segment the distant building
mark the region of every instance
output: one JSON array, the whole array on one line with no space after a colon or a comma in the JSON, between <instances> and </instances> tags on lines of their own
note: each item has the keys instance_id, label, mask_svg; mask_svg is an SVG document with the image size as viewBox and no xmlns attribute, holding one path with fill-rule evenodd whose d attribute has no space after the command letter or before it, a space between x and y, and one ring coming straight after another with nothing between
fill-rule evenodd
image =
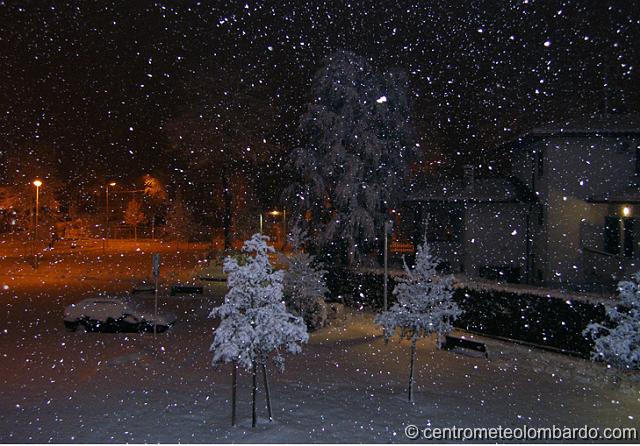
<instances>
[{"instance_id":1,"label":"distant building","mask_svg":"<svg viewBox=\"0 0 640 446\"><path fill-rule=\"evenodd\" d=\"M640 269L640 225L636 222L640 209L640 120L638 116L624 115L601 115L587 119L537 128L498 149L500 153L508 153L512 164L511 175L499 178L477 178L472 169L468 167L462 180L446 183L437 181L407 199L407 210L411 215L410 220L419 222L412 234L415 243L425 235L452 272L462 272L471 277L481 277L516 282L594 290L608 288L617 281Z\"/></svg>"}]
</instances>

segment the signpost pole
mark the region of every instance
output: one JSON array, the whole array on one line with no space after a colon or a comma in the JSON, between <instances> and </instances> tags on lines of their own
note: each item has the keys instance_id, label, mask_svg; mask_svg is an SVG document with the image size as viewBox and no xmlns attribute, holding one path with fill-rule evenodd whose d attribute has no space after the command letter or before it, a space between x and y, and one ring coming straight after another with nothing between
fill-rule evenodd
<instances>
[{"instance_id":1,"label":"signpost pole","mask_svg":"<svg viewBox=\"0 0 640 446\"><path fill-rule=\"evenodd\" d=\"M154 318L154 341L157 333L157 327L158 307L158 278L156 275L155 280L155 287Z\"/></svg>"},{"instance_id":2,"label":"signpost pole","mask_svg":"<svg viewBox=\"0 0 640 446\"><path fill-rule=\"evenodd\" d=\"M158 286L160 267L160 254L154 253L152 256L152 272L154 279L155 283L154 292L154 326L153 324L154 341L155 343L157 332L158 304Z\"/></svg>"}]
</instances>

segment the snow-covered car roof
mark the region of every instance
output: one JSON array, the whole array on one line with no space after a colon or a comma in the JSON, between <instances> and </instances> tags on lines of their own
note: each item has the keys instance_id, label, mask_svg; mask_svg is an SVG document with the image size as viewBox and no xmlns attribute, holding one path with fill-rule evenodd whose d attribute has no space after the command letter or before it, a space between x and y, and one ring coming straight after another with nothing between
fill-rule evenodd
<instances>
[{"instance_id":1,"label":"snow-covered car roof","mask_svg":"<svg viewBox=\"0 0 640 446\"><path fill-rule=\"evenodd\" d=\"M101 320L107 320L107 318L119 319L125 310L136 316L141 317L148 321L153 321L154 317L154 313L140 304L126 299L114 297L98 297L96 298L88 298L66 307L64 313L64 319L70 321L87 316ZM169 324L175 322L177 316L163 312L158 314L158 323L165 323ZM91 310L91 315L86 314L88 310Z\"/></svg>"}]
</instances>

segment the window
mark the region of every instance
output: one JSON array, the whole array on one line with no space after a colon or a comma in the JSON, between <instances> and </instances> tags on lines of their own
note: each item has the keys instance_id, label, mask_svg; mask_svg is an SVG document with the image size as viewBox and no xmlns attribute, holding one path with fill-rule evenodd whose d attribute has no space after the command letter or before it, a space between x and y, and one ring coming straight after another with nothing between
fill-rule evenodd
<instances>
[{"instance_id":1,"label":"window","mask_svg":"<svg viewBox=\"0 0 640 446\"><path fill-rule=\"evenodd\" d=\"M635 237L634 236L635 223L634 218L623 218L624 239L623 240L623 252L625 257L632 257L634 252Z\"/></svg>"},{"instance_id":2,"label":"window","mask_svg":"<svg viewBox=\"0 0 640 446\"><path fill-rule=\"evenodd\" d=\"M538 225L542 226L543 224L544 226L544 218L545 216L544 211L544 207L542 206L540 206L538 210L538 215L537 213L538 221Z\"/></svg>"},{"instance_id":3,"label":"window","mask_svg":"<svg viewBox=\"0 0 640 446\"><path fill-rule=\"evenodd\" d=\"M616 216L605 216L604 233L604 250L609 253L614 254L618 254L620 249L620 218Z\"/></svg>"},{"instance_id":4,"label":"window","mask_svg":"<svg viewBox=\"0 0 640 446\"><path fill-rule=\"evenodd\" d=\"M605 217L604 238L604 250L609 253L619 255L622 247L622 254L626 257L632 257L634 253L635 237L635 219L631 217L626 217L622 218L614 216Z\"/></svg>"},{"instance_id":5,"label":"window","mask_svg":"<svg viewBox=\"0 0 640 446\"><path fill-rule=\"evenodd\" d=\"M538 177L542 177L544 174L544 151L545 150L541 149L537 152L537 165Z\"/></svg>"}]
</instances>

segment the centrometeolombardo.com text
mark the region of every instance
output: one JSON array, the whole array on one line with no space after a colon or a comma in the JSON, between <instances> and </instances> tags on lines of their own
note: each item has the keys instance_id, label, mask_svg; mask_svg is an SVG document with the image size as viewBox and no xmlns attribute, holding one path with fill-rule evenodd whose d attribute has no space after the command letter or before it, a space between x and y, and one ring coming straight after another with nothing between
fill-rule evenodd
<instances>
[{"instance_id":1,"label":"centrometeolombardo.com text","mask_svg":"<svg viewBox=\"0 0 640 446\"><path fill-rule=\"evenodd\" d=\"M557 426L553 425L549 427L536 427L524 425L520 427L505 427L501 426L489 427L460 427L456 426L444 427L427 427L421 428L413 424L405 425L404 433L406 437L411 440L479 440L637 440L637 429L632 427L593 427L585 425L580 427Z\"/></svg>"}]
</instances>

